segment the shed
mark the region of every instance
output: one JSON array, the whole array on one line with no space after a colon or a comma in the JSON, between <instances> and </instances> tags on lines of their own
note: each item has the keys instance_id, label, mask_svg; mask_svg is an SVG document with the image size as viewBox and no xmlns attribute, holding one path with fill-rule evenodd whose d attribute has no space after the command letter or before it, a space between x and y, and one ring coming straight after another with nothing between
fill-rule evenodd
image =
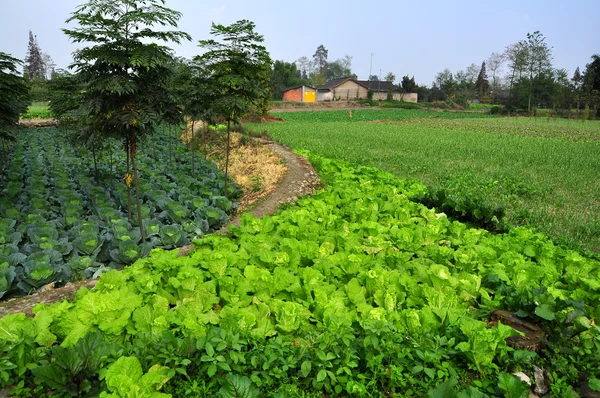
<instances>
[{"instance_id":1,"label":"shed","mask_svg":"<svg viewBox=\"0 0 600 398\"><path fill-rule=\"evenodd\" d=\"M343 78L339 79L335 79L328 82L324 85L317 87L317 101L347 100L360 99L367 98L368 87L364 85L352 78Z\"/></svg>"},{"instance_id":2,"label":"shed","mask_svg":"<svg viewBox=\"0 0 600 398\"><path fill-rule=\"evenodd\" d=\"M317 98L317 90L312 87L301 85L287 88L281 91L283 101L311 102L316 102Z\"/></svg>"}]
</instances>

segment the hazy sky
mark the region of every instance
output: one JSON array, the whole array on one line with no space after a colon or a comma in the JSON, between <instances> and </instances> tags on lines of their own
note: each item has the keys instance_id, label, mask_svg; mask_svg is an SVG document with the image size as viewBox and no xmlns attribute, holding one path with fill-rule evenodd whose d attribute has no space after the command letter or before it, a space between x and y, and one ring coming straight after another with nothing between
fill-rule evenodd
<instances>
[{"instance_id":1,"label":"hazy sky","mask_svg":"<svg viewBox=\"0 0 600 398\"><path fill-rule=\"evenodd\" d=\"M323 44L329 51L329 61L340 58L347 54L353 57L352 70L361 78L368 78L371 56L373 52L373 74L392 72L399 78L405 74L414 75L417 82L430 85L436 73L448 67L453 73L472 63L480 64L494 51L502 51L508 45L526 38L526 33L540 30L546 37L547 43L553 47L554 67L568 69L570 77L577 66L584 68L591 55L600 52L600 0L536 0L456 1L418 0L404 1L308 0L296 1L276 0L167 0L167 6L184 13L178 27L193 36L193 41L180 46L173 46L178 56L191 57L199 53L197 41L208 37L211 22L228 24L240 19L248 19L255 22L257 31L264 35L266 46L272 58L292 62L304 55L311 58L319 44ZM61 31L69 15L83 0L0 0L0 50L20 59L24 58L27 48L29 29L36 33L41 50L50 54L59 68L65 68L71 61L71 53L77 48Z\"/></svg>"}]
</instances>

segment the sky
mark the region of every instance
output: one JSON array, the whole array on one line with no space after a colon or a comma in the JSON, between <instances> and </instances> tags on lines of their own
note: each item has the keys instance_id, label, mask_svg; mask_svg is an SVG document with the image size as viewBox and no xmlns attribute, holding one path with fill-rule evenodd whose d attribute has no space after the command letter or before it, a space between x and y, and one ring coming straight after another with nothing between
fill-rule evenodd
<instances>
[{"instance_id":1,"label":"sky","mask_svg":"<svg viewBox=\"0 0 600 398\"><path fill-rule=\"evenodd\" d=\"M211 23L228 24L247 18L256 24L256 31L263 35L272 59L293 62L302 56L312 57L317 47L322 44L328 49L329 62L350 54L353 58L352 70L361 79L367 79L370 71L377 76L393 72L399 80L404 75L414 76L417 83L431 85L435 74L447 68L454 72L464 69L472 63L480 65L492 52L502 52L506 46L525 39L528 32L541 31L552 50L554 67L567 69L571 77L577 65L583 70L593 54L600 54L600 26L597 19L600 14L600 0L501 0L493 1L381 0L376 2L349 0L309 0L297 1L275 0L167 0L166 6L183 13L178 28L193 36L192 42L171 46L178 56L191 57L200 53L197 40L208 39ZM58 68L65 68L72 62L72 52L78 48L60 29L75 26L64 22L83 0L0 0L0 50L22 60L26 55L29 29L36 35L41 49L52 57Z\"/></svg>"}]
</instances>

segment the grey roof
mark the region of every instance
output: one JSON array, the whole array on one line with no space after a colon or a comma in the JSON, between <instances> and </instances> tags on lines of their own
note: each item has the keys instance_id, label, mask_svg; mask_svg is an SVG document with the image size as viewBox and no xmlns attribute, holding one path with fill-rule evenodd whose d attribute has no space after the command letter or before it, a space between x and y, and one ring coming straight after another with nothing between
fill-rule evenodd
<instances>
[{"instance_id":1,"label":"grey roof","mask_svg":"<svg viewBox=\"0 0 600 398\"><path fill-rule=\"evenodd\" d=\"M359 81L357 82L365 86L374 91L383 91L387 92L391 85L391 89L395 91L396 87L392 82L384 81Z\"/></svg>"}]
</instances>

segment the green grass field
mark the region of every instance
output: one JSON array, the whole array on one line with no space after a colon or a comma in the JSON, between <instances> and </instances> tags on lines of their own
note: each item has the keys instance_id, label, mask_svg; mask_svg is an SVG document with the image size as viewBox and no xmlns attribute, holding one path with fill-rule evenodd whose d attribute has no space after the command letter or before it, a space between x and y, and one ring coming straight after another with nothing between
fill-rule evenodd
<instances>
[{"instance_id":1,"label":"green grass field","mask_svg":"<svg viewBox=\"0 0 600 398\"><path fill-rule=\"evenodd\" d=\"M347 111L278 114L288 122L268 124L266 128L274 139L295 149L306 149L325 156L378 167L402 178L415 178L435 189L445 188L450 192L473 195L496 205L505 205L507 222L512 226L528 225L546 233L557 242L572 247L600 252L600 134L600 122L518 118L498 118L447 112L435 112L408 110L355 111L351 120Z\"/></svg>"},{"instance_id":2,"label":"green grass field","mask_svg":"<svg viewBox=\"0 0 600 398\"><path fill-rule=\"evenodd\" d=\"M33 102L28 108L27 113L21 116L21 119L42 119L53 118L53 114L50 110L47 102Z\"/></svg>"}]
</instances>

